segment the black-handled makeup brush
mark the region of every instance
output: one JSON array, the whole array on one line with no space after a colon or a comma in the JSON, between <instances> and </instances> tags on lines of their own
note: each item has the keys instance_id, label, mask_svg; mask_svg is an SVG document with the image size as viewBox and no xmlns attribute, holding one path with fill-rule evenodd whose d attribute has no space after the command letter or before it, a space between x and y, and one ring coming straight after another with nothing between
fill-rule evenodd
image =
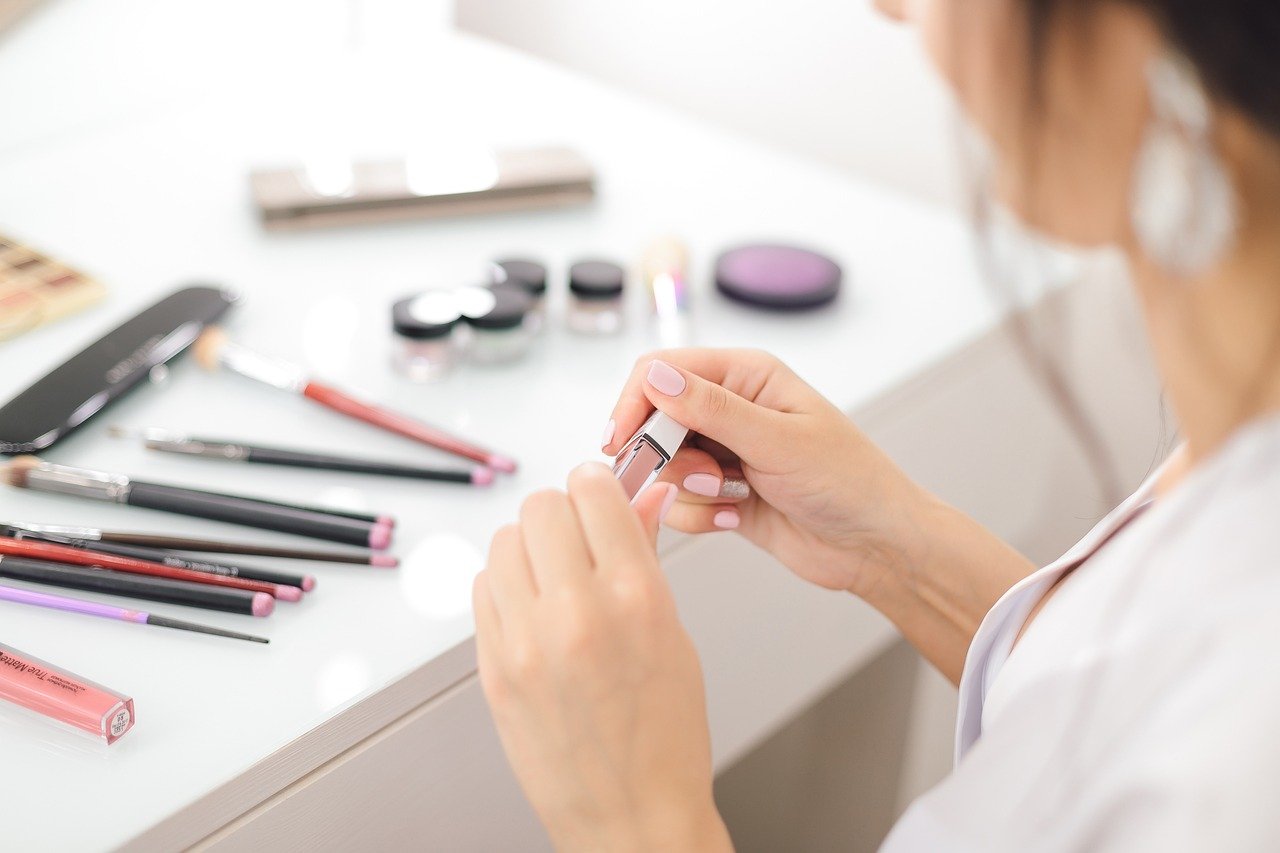
<instances>
[{"instance_id":1,"label":"black-handled makeup brush","mask_svg":"<svg viewBox=\"0 0 1280 853\"><path fill-rule=\"evenodd\" d=\"M398 557L364 550L309 549L263 543L108 530L76 526L35 524L24 522L0 523L4 528L36 534L45 534L69 538L145 546L163 550L227 554L367 565L392 569L399 565Z\"/></svg>"},{"instance_id":2,"label":"black-handled makeup brush","mask_svg":"<svg viewBox=\"0 0 1280 853\"><path fill-rule=\"evenodd\" d=\"M485 466L468 469L440 469L363 459L322 453L179 435L152 428L135 433L118 426L109 428L110 435L119 438L140 437L145 447L152 450L219 460L348 472L474 485L490 485L494 478L493 471Z\"/></svg>"},{"instance_id":3,"label":"black-handled makeup brush","mask_svg":"<svg viewBox=\"0 0 1280 853\"><path fill-rule=\"evenodd\" d=\"M3 467L3 480L16 487L124 504L363 546L383 551L390 544L392 525L385 520L365 521L313 507L302 507L245 496L226 494L136 480L125 475L52 464L33 456L18 456Z\"/></svg>"}]
</instances>

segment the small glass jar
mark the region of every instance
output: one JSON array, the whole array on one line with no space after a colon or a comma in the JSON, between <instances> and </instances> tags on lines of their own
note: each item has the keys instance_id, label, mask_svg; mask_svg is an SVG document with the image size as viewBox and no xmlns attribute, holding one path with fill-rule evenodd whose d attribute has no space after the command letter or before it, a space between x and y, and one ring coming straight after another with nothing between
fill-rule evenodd
<instances>
[{"instance_id":1,"label":"small glass jar","mask_svg":"<svg viewBox=\"0 0 1280 853\"><path fill-rule=\"evenodd\" d=\"M547 270L544 265L536 261L525 259L505 259L496 262L493 266L493 284L517 284L528 293L532 301L532 306L529 313L529 321L536 332L543 327L545 320L545 305L547 289Z\"/></svg>"},{"instance_id":2,"label":"small glass jar","mask_svg":"<svg viewBox=\"0 0 1280 853\"><path fill-rule=\"evenodd\" d=\"M621 266L607 261L583 261L574 264L570 269L569 278L570 302L568 314L568 326L574 332L596 335L616 334L623 328L625 271Z\"/></svg>"},{"instance_id":3,"label":"small glass jar","mask_svg":"<svg viewBox=\"0 0 1280 853\"><path fill-rule=\"evenodd\" d=\"M480 364L494 364L512 361L526 355L537 330L532 319L533 299L520 284L507 283L481 287L467 287L460 291L463 318L470 330L468 356L471 361Z\"/></svg>"},{"instance_id":4,"label":"small glass jar","mask_svg":"<svg viewBox=\"0 0 1280 853\"><path fill-rule=\"evenodd\" d=\"M392 323L396 339L393 362L399 372L413 382L428 382L440 378L449 372L457 361L458 339L456 328L461 318L461 313L456 295L451 291L440 290L402 299L393 304Z\"/></svg>"}]
</instances>

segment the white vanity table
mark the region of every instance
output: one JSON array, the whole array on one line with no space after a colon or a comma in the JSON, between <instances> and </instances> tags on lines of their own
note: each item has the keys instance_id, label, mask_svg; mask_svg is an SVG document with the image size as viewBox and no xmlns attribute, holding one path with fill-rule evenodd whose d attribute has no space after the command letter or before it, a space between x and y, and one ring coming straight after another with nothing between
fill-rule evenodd
<instances>
[{"instance_id":1,"label":"white vanity table","mask_svg":"<svg viewBox=\"0 0 1280 853\"><path fill-rule=\"evenodd\" d=\"M0 123L0 229L98 276L112 289L105 305L0 346L0 397L7 397L132 311L187 280L221 281L246 295L227 325L247 345L308 364L317 376L467 434L521 460L521 471L486 490L157 456L105 433L114 423L422 461L432 452L230 375L207 375L184 357L164 382L137 392L46 455L55 462L131 472L148 478L396 514L398 571L317 563L317 592L266 620L156 608L271 637L269 648L0 604L0 640L135 696L138 727L109 751L23 723L0 725L0 799L8 816L1 846L12 850L337 849L536 850L546 845L504 764L474 674L469 588L493 530L512 518L529 490L561 484L570 466L593 457L613 399L633 359L656 344L639 300L624 336L588 340L563 330L563 269L574 258L596 254L633 261L651 238L673 232L689 240L698 261L697 344L768 348L852 413L955 357L994 329L1000 313L977 282L966 228L948 216L700 125L494 45L447 33L427 34L412 55L334 53L268 19L213 64L219 33L201 39L199 21L167 30L179 13L159 2L63 3L42 11L0 46L0 94L29 112L29 124ZM858 601L806 587L733 536L664 540L665 563L704 660L717 766L725 766L894 640L892 629ZM248 168L326 154L325 147L380 154L447 138L502 144L565 142L581 148L600 170L599 200L579 209L281 234L261 230L248 201ZM438 385L414 386L390 370L389 305L396 296L474 274L483 260L515 252L547 259L556 278L549 329L526 360L505 367L463 367ZM717 249L763 237L820 246L846 265L849 289L831 309L795 317L751 311L709 293L706 271ZM0 489L0 519L223 535L244 531L157 513ZM110 5L138 18L139 34L109 50L96 43L93 22ZM80 80L85 65L52 59L75 44L104 59L100 78Z\"/></svg>"}]
</instances>

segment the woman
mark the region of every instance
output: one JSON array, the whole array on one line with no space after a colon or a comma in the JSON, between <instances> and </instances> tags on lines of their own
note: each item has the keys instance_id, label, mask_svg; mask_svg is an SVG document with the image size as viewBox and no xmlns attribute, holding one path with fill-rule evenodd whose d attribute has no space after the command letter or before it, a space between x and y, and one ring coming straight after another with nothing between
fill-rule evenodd
<instances>
[{"instance_id":1,"label":"woman","mask_svg":"<svg viewBox=\"0 0 1280 853\"><path fill-rule=\"evenodd\" d=\"M474 594L481 679L514 771L557 846L563 849L724 849L730 844L715 803L700 667L654 556L658 523L691 533L736 530L811 583L861 596L890 618L923 655L961 687L954 774L912 806L886 842L886 850L1017 849L1275 849L1280 842L1280 618L1280 139L1280 5L1256 0L879 0L882 11L918 26L925 48L992 149L996 197L1033 227L1077 245L1119 245L1128 256L1153 350L1186 443L1171 461L1060 562L1039 571L993 535L916 487L833 407L776 360L757 352L685 350L640 359L608 423L603 449L613 453L654 407L685 423L700 437L631 508L603 466L584 466L571 474L567 490L530 496L517 523L498 532ZM750 494L731 500L723 487L726 478L745 478Z\"/></svg>"}]
</instances>

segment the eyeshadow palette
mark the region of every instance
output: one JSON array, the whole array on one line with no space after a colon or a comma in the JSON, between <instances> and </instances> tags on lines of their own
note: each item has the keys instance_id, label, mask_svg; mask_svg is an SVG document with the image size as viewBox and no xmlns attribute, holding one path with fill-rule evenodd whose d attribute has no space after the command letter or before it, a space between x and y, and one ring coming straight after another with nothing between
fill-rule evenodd
<instances>
[{"instance_id":1,"label":"eyeshadow palette","mask_svg":"<svg viewBox=\"0 0 1280 853\"><path fill-rule=\"evenodd\" d=\"M0 235L0 342L83 309L99 301L105 294L105 288L98 282L56 260Z\"/></svg>"},{"instance_id":2,"label":"eyeshadow palette","mask_svg":"<svg viewBox=\"0 0 1280 853\"><path fill-rule=\"evenodd\" d=\"M322 226L560 207L591 202L595 192L595 173L589 162L575 150L563 147L537 147L490 151L480 150L430 153L402 159L311 164L294 168L259 170L250 175L253 195L265 226L271 229L295 229Z\"/></svg>"}]
</instances>

